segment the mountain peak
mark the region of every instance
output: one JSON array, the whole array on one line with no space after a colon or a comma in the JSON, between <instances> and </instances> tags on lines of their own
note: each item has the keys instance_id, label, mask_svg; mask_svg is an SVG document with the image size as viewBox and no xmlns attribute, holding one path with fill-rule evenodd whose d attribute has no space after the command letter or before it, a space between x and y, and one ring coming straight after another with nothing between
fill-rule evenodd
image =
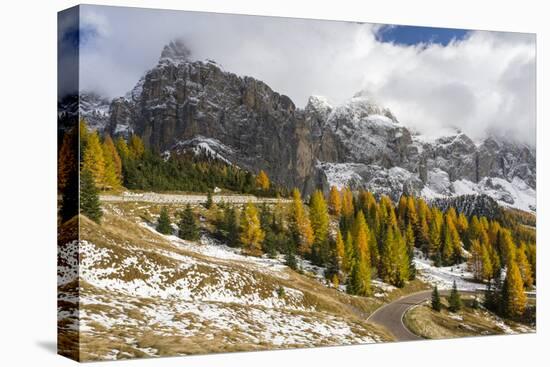
<instances>
[{"instance_id":1,"label":"mountain peak","mask_svg":"<svg viewBox=\"0 0 550 367\"><path fill-rule=\"evenodd\" d=\"M313 95L309 97L309 98L305 108L307 112L308 111L313 111L321 114L324 115L328 114L333 108L333 107L330 103L327 98L323 96Z\"/></svg>"},{"instance_id":2,"label":"mountain peak","mask_svg":"<svg viewBox=\"0 0 550 367\"><path fill-rule=\"evenodd\" d=\"M393 123L397 124L398 121L389 108L382 106L375 98L373 94L366 90L362 90L353 95L353 97L345 101L336 108L336 112L339 114L349 115L350 113L360 119L373 115L381 115L388 119Z\"/></svg>"},{"instance_id":3,"label":"mountain peak","mask_svg":"<svg viewBox=\"0 0 550 367\"><path fill-rule=\"evenodd\" d=\"M189 56L191 55L191 51L187 47L184 42L180 39L176 39L169 42L162 50L160 58L159 63L169 63L178 64L183 63L189 61Z\"/></svg>"}]
</instances>

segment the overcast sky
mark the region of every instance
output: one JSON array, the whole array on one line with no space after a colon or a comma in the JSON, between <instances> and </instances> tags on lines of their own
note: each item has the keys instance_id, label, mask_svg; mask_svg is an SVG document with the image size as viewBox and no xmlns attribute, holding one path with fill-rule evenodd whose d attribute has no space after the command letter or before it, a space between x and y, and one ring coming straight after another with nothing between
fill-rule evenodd
<instances>
[{"instance_id":1,"label":"overcast sky","mask_svg":"<svg viewBox=\"0 0 550 367\"><path fill-rule=\"evenodd\" d=\"M92 90L109 97L124 95L147 70L155 66L163 46L174 38L183 39L195 60L212 59L222 65L225 70L263 80L276 91L290 96L299 108L305 106L310 95L324 95L334 104L342 103L359 91L366 90L377 102L390 108L403 124L424 134L436 134L444 128L456 127L475 138L483 137L487 132L505 133L531 145L535 144L535 51L535 35L476 31L471 32L399 27L395 28L366 24L267 17L261 17L115 7L83 6L81 10L81 40L80 61L81 89Z\"/></svg>"}]
</instances>

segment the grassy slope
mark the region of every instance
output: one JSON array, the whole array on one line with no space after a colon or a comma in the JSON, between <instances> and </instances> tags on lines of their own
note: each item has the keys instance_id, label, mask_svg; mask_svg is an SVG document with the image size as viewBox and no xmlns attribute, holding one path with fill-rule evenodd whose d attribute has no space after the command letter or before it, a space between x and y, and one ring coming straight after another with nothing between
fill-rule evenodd
<instances>
[{"instance_id":1,"label":"grassy slope","mask_svg":"<svg viewBox=\"0 0 550 367\"><path fill-rule=\"evenodd\" d=\"M220 315L237 315L242 326L219 327L214 314L212 320L202 318L187 309L193 302L177 299L133 296L80 281L82 323L80 331L80 360L120 358L253 350L353 343L364 337L382 341L392 339L384 330L362 321L384 302L380 299L351 296L325 286L312 277L285 270L285 277L272 276L235 261L212 258L176 247L164 238L137 224L150 219L158 212L159 207L134 203L110 204L101 226L81 217L81 239L92 242L95 250L107 250L110 255L93 262L93 268L99 271L117 269L110 277L130 282L142 280L148 282L148 276L160 268L167 284L175 284L179 279L198 276L202 279L194 290L198 294L221 284L216 274L220 268L226 269L238 279L238 284L223 283L225 287L233 288L244 297L270 298L279 287L298 292L302 297L292 298L289 292L282 297L284 305L273 310L260 305L246 305L235 303L199 302L202 307L214 307ZM306 337L273 342L283 334L270 333L269 324L281 324L297 322L294 331ZM350 335L338 337L327 336L316 326L336 327L343 324L349 327ZM175 255L185 256L198 263L191 270L178 270L178 260L174 260ZM69 327L62 327L61 339L74 337L74 331ZM123 266L125 259L137 257L142 266ZM159 314L169 314L170 324L158 319ZM404 290L397 290L386 296L391 299L401 294ZM61 304L60 311L75 308L69 303ZM421 284L417 282L411 284L411 290L416 290ZM60 319L60 324L66 325L69 321ZM268 319L259 322L257 317Z\"/></svg>"},{"instance_id":2,"label":"grassy slope","mask_svg":"<svg viewBox=\"0 0 550 367\"><path fill-rule=\"evenodd\" d=\"M474 309L471 307L472 301L471 297L463 298L464 304L463 309L457 313L452 313L448 311L446 307L440 312L436 312L427 304L416 306L409 310L405 315L404 321L407 327L416 334L428 339L440 339L462 337L488 335L497 335L520 332L529 332L534 331L523 325L508 321L504 325L503 321L490 312L483 309ZM443 299L444 306L448 303Z\"/></svg>"}]
</instances>

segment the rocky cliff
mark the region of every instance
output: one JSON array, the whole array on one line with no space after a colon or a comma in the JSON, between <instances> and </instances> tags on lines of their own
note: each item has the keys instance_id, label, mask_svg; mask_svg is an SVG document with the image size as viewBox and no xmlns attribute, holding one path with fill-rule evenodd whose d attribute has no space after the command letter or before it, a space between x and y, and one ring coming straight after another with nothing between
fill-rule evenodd
<instances>
[{"instance_id":1,"label":"rocky cliff","mask_svg":"<svg viewBox=\"0 0 550 367\"><path fill-rule=\"evenodd\" d=\"M126 96L111 101L107 120L102 120L103 128L113 135L135 133L141 136L149 147L159 152L200 147L213 151L218 156L245 169L255 172L264 169L274 181L289 187L299 187L306 195L319 185L327 190L330 185L365 188L397 198L404 192L433 198L472 194L487 194L502 204L530 211L536 211L536 177L535 148L491 137L476 142L459 131L435 138L415 135L398 121L391 111L378 105L363 91L338 106L331 106L324 97L312 96L304 109L297 108L289 97L276 92L260 80L227 72L214 61L192 61L188 50L182 42L174 41L164 47L157 65L146 73Z\"/></svg>"}]
</instances>

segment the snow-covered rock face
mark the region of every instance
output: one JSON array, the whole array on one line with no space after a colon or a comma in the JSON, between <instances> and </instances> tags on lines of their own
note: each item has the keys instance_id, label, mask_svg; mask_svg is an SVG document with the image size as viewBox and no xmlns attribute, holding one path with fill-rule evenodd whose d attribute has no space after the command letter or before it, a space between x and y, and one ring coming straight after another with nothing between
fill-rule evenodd
<instances>
[{"instance_id":1,"label":"snow-covered rock face","mask_svg":"<svg viewBox=\"0 0 550 367\"><path fill-rule=\"evenodd\" d=\"M502 205L533 212L536 212L536 172L535 149L526 146L491 138L477 143L460 131L452 131L445 136L431 137L412 135L406 127L401 126L390 111L373 103L371 99L360 93L341 105L333 107L327 115L322 136L333 138L337 154L331 157L321 157L316 167L323 173L327 186L349 186L353 189L365 189L390 196L396 201L402 193L414 194L430 199L455 197L463 195L487 195ZM321 105L317 96L315 102L307 105Z\"/></svg>"},{"instance_id":2,"label":"snow-covered rock face","mask_svg":"<svg viewBox=\"0 0 550 367\"><path fill-rule=\"evenodd\" d=\"M81 92L79 100L79 109L80 117L85 119L90 130L96 130L102 133L108 125L110 117L110 105L111 101L109 99L102 97L96 93L90 92Z\"/></svg>"},{"instance_id":3,"label":"snow-covered rock face","mask_svg":"<svg viewBox=\"0 0 550 367\"><path fill-rule=\"evenodd\" d=\"M514 143L489 138L476 144L472 139L460 132L447 136L432 138L416 135L411 136L406 128L382 118L382 123L369 115L368 108L359 111L352 109L348 116L330 122L335 113L331 114L328 125L334 131L340 145L350 150L336 163L321 161L317 166L325 175L328 186L334 185L338 187L347 186L357 189L362 188L391 196L395 201L403 193L410 193L430 199L455 197L463 195L487 195L502 205L536 213L536 153L534 148ZM344 106L343 111L350 111L349 106ZM399 139L406 135L406 140L396 140L396 135ZM337 106L334 111L340 111Z\"/></svg>"},{"instance_id":4,"label":"snow-covered rock face","mask_svg":"<svg viewBox=\"0 0 550 367\"><path fill-rule=\"evenodd\" d=\"M395 166L390 168L385 168L374 164L354 163L338 163L320 162L317 166L324 174L330 186L335 186L340 189L347 186L354 190L366 189L380 195L386 195L397 201L402 193L412 194L417 193L422 189L423 184L417 176L409 171L403 168Z\"/></svg>"},{"instance_id":5,"label":"snow-covered rock face","mask_svg":"<svg viewBox=\"0 0 550 367\"><path fill-rule=\"evenodd\" d=\"M171 150L176 151L180 153L185 152L191 152L198 156L201 156L212 159L216 159L225 163L232 164L231 159L235 152L233 149L225 145L216 139L203 137L199 135L192 139L179 141L173 146Z\"/></svg>"},{"instance_id":6,"label":"snow-covered rock face","mask_svg":"<svg viewBox=\"0 0 550 367\"><path fill-rule=\"evenodd\" d=\"M310 96L307 104L305 108L306 113L310 115L314 115L321 120L326 121L333 108L329 102L328 99L322 96Z\"/></svg>"},{"instance_id":7,"label":"snow-covered rock face","mask_svg":"<svg viewBox=\"0 0 550 367\"><path fill-rule=\"evenodd\" d=\"M411 137L409 131L398 123L389 110L383 108L371 102L371 100L363 96L357 96L334 108L327 118L326 128L335 135L344 154L340 159L351 162L371 164L375 163L388 168L399 164L403 159L407 147L411 142Z\"/></svg>"}]
</instances>

